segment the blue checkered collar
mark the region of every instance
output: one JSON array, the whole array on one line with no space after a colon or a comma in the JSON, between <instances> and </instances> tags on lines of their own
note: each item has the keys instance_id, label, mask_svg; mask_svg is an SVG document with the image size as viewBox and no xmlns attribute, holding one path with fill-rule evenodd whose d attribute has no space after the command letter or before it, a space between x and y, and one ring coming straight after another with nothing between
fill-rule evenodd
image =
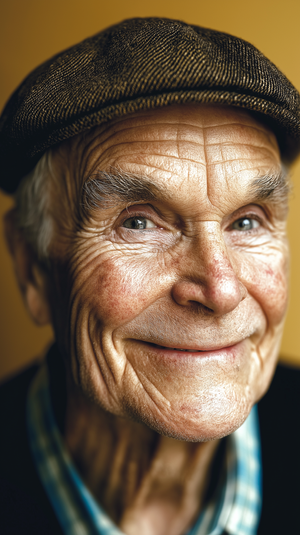
<instances>
[{"instance_id":1,"label":"blue checkered collar","mask_svg":"<svg viewBox=\"0 0 300 535\"><path fill-rule=\"evenodd\" d=\"M43 364L32 384L28 395L27 414L27 422L30 446L36 468L65 535L123 535L120 531L93 497L81 479L65 447L54 417L50 397L47 364ZM214 498L201 513L195 524L187 535L255 535L259 520L261 508L261 460L257 410L255 406L244 424L227 439L226 452L226 462L224 467L223 482Z\"/></svg>"}]
</instances>

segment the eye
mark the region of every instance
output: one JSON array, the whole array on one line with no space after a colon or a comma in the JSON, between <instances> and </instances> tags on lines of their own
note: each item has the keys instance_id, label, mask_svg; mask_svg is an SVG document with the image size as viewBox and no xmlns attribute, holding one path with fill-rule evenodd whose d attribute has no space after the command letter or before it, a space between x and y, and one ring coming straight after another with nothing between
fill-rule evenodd
<instances>
[{"instance_id":1,"label":"eye","mask_svg":"<svg viewBox=\"0 0 300 535\"><path fill-rule=\"evenodd\" d=\"M146 218L137 216L128 219L124 221L122 225L123 227L128 228L134 230L146 230L152 228L156 228L156 225L150 220Z\"/></svg>"},{"instance_id":2,"label":"eye","mask_svg":"<svg viewBox=\"0 0 300 535\"><path fill-rule=\"evenodd\" d=\"M258 221L256 219L248 217L243 217L234 222L231 227L233 230L242 231L248 231L259 227L260 225Z\"/></svg>"}]
</instances>

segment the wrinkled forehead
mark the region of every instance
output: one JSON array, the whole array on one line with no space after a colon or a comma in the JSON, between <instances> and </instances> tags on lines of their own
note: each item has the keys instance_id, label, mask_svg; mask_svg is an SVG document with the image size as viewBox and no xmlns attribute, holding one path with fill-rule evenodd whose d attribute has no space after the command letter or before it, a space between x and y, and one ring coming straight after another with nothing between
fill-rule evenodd
<instances>
[{"instance_id":1,"label":"wrinkled forehead","mask_svg":"<svg viewBox=\"0 0 300 535\"><path fill-rule=\"evenodd\" d=\"M229 160L232 150L239 154L239 149L248 150L250 156L253 151L253 158L255 150L270 153L276 163L280 164L280 153L275 134L260 116L246 110L228 106L196 104L182 104L136 112L120 118L116 118L104 124L92 128L60 144L54 151L68 167L74 179L82 184L98 169L109 171L110 166L122 166L122 154L125 159L132 158L132 152L144 154L149 150L165 150L172 155L172 147L183 145L197 151L197 159L201 158L201 150L207 157L216 157L219 143L222 142L223 151L227 150ZM176 155L180 159L180 149Z\"/></svg>"}]
</instances>

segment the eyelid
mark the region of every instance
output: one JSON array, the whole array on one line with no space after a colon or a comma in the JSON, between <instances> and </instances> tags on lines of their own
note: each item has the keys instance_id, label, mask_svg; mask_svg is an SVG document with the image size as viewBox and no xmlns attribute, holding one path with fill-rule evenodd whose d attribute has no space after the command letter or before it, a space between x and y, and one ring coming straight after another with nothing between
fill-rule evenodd
<instances>
[{"instance_id":1,"label":"eyelid","mask_svg":"<svg viewBox=\"0 0 300 535\"><path fill-rule=\"evenodd\" d=\"M236 219L231 223L229 228L234 231L242 232L252 232L262 226L261 220L256 217L245 216L237 219ZM253 228L246 230L241 228L239 229L234 227L235 224L241 221L245 221L246 220L251 221L257 223L257 226L254 225Z\"/></svg>"},{"instance_id":2,"label":"eyelid","mask_svg":"<svg viewBox=\"0 0 300 535\"><path fill-rule=\"evenodd\" d=\"M253 214L246 214L246 215L239 217L235 218L226 226L225 231L234 232L243 232L240 230L234 229L233 227L235 223L241 220L245 219L254 220L259 224L258 226L251 229L246 230L242 231L245 233L249 232L254 233L252 232L258 231L264 227L264 223L262 219Z\"/></svg>"},{"instance_id":3,"label":"eyelid","mask_svg":"<svg viewBox=\"0 0 300 535\"><path fill-rule=\"evenodd\" d=\"M158 226L154 219L149 216L144 214L139 211L135 211L137 212L127 213L127 215L124 214L118 225L122 226L127 220L132 219L139 217L144 218L142 219L147 219L151 221L156 225Z\"/></svg>"},{"instance_id":4,"label":"eyelid","mask_svg":"<svg viewBox=\"0 0 300 535\"><path fill-rule=\"evenodd\" d=\"M233 223L241 219L247 218L256 220L262 225L266 225L269 220L268 215L262 206L254 204L250 204L252 205L244 206L237 210L227 218L227 222L225 219L225 230L231 227ZM260 213L259 215L258 210Z\"/></svg>"},{"instance_id":5,"label":"eyelid","mask_svg":"<svg viewBox=\"0 0 300 535\"><path fill-rule=\"evenodd\" d=\"M155 222L154 223L151 219L139 216L132 216L134 217L127 218L122 224L122 228L125 228L131 230L153 230L158 228ZM132 221L142 221L146 223L146 228L142 229L138 228L134 228L132 229L126 225L124 224Z\"/></svg>"},{"instance_id":6,"label":"eyelid","mask_svg":"<svg viewBox=\"0 0 300 535\"><path fill-rule=\"evenodd\" d=\"M136 217L141 217L147 219L151 221L159 228L164 228L169 229L168 225L162 218L156 209L151 205L147 203L143 204L139 203L141 204L136 205L134 204L126 207L126 209L121 213L117 219L116 224L117 227L122 226L126 220ZM135 206L139 206L136 208L135 210ZM143 209L143 205L145 208Z\"/></svg>"}]
</instances>

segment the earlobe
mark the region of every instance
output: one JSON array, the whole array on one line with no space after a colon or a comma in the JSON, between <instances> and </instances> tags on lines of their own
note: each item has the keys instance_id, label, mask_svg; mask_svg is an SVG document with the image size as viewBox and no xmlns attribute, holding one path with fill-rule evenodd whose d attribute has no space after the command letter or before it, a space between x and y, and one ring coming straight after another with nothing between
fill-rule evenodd
<instances>
[{"instance_id":1,"label":"earlobe","mask_svg":"<svg viewBox=\"0 0 300 535\"><path fill-rule=\"evenodd\" d=\"M20 289L27 309L34 322L39 325L47 325L51 320L50 308L48 300L48 276L40 266L31 246L27 242L22 232L18 227L16 221L16 210L12 209L5 215L4 222L4 229L7 246L12 258L17 281Z\"/></svg>"},{"instance_id":2,"label":"earlobe","mask_svg":"<svg viewBox=\"0 0 300 535\"><path fill-rule=\"evenodd\" d=\"M48 288L47 279L44 273L42 273L37 265L33 264L31 267L31 278L27 281L24 294L25 303L29 312L35 323L42 326L51 322L50 309L48 301Z\"/></svg>"}]
</instances>

